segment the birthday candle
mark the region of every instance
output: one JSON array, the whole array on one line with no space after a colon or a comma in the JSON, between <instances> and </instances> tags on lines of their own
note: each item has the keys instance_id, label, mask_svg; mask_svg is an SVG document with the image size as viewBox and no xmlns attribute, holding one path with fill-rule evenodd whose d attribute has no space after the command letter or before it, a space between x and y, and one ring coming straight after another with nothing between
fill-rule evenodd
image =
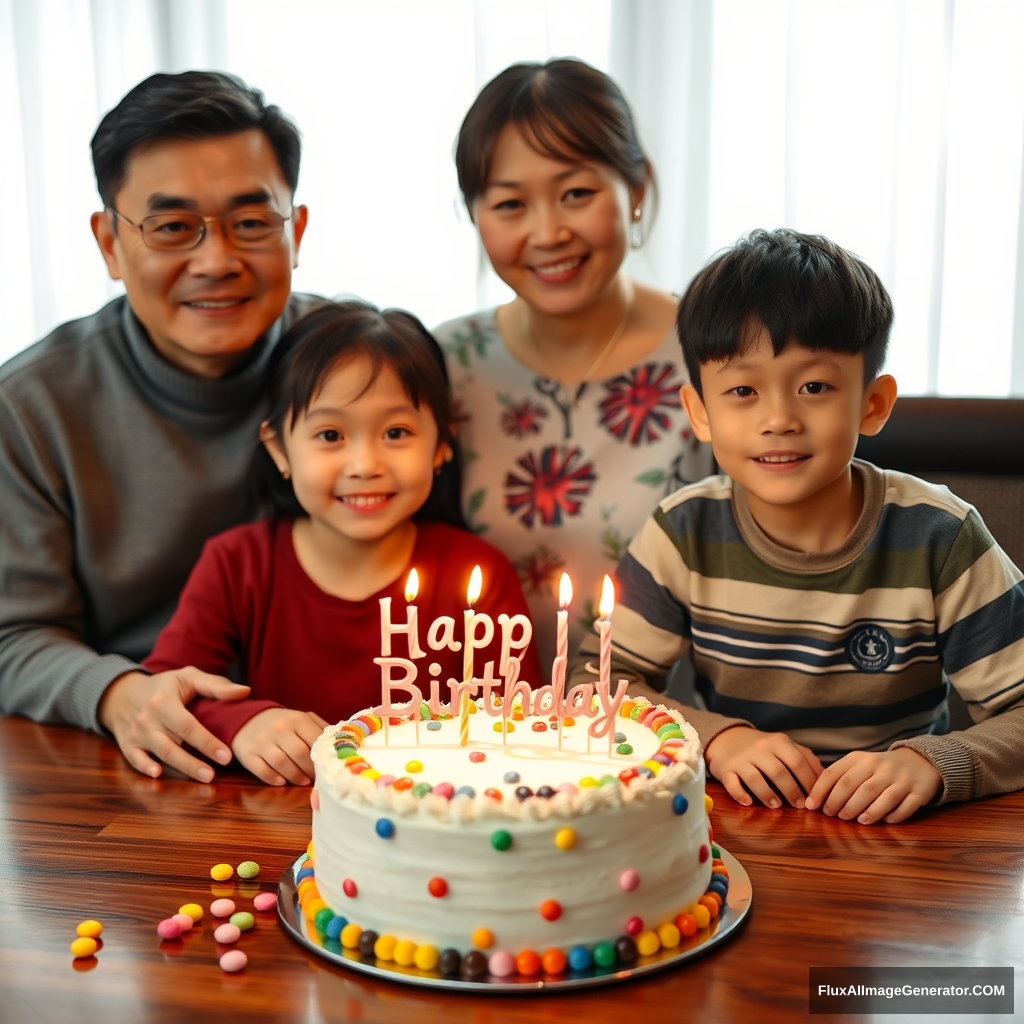
<instances>
[{"instance_id":1,"label":"birthday candle","mask_svg":"<svg viewBox=\"0 0 1024 1024\"><path fill-rule=\"evenodd\" d=\"M614 590L611 578L606 573L603 579L602 590L599 605L599 618L594 622L600 638L599 679L600 684L606 687L610 687L611 633L611 624L610 619L614 606Z\"/></svg>"},{"instance_id":2,"label":"birthday candle","mask_svg":"<svg viewBox=\"0 0 1024 1024\"><path fill-rule=\"evenodd\" d=\"M559 590L559 609L557 617L556 657L568 657L568 608L573 596L573 590L570 578L567 573L563 572L560 577Z\"/></svg>"},{"instance_id":3,"label":"birthday candle","mask_svg":"<svg viewBox=\"0 0 1024 1024\"><path fill-rule=\"evenodd\" d=\"M412 658L416 656L414 649L418 650L419 646L417 641L418 627L417 619L418 615L418 608L412 603L417 598L419 583L417 570L413 567L408 576L405 591L405 597L408 607L409 640L410 654ZM417 704L413 714L415 725L415 741L418 747L420 743L420 710Z\"/></svg>"},{"instance_id":4,"label":"birthday candle","mask_svg":"<svg viewBox=\"0 0 1024 1024\"><path fill-rule=\"evenodd\" d=\"M474 605L482 592L482 572L477 564L472 571L467 591L467 603L469 607L464 614L465 625L463 646L464 658L463 682L470 685L473 678L473 639ZM460 746L468 745L469 725L469 691L464 689L460 702Z\"/></svg>"}]
</instances>

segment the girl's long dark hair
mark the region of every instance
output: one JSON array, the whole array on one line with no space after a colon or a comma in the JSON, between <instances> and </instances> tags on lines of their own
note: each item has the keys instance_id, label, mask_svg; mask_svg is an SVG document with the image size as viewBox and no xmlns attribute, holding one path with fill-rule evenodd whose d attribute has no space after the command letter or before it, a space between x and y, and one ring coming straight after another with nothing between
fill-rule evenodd
<instances>
[{"instance_id":1,"label":"girl's long dark hair","mask_svg":"<svg viewBox=\"0 0 1024 1024\"><path fill-rule=\"evenodd\" d=\"M325 302L295 323L278 341L270 371L270 403L266 421L280 439L297 416L305 412L338 362L359 354L371 362L370 386L385 366L394 372L415 407L426 404L438 425L438 441L448 445L454 457L443 464L426 502L412 518L417 521L434 521L467 530L460 506L461 459L454 431L454 414L444 357L438 343L414 315L399 309L380 310L365 301ZM261 517L293 518L307 515L296 498L291 483L283 478L262 443L254 453L249 480Z\"/></svg>"}]
</instances>

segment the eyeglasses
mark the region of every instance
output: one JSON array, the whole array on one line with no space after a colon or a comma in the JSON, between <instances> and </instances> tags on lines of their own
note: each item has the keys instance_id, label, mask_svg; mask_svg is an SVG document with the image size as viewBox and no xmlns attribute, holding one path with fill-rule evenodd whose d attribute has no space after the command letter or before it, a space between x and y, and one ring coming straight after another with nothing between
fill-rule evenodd
<instances>
[{"instance_id":1,"label":"eyeglasses","mask_svg":"<svg viewBox=\"0 0 1024 1024\"><path fill-rule=\"evenodd\" d=\"M187 212L173 212L148 215L137 225L111 206L107 207L113 215L140 232L144 245L149 249L161 251L181 251L196 248L206 236L208 224L220 224L224 236L234 248L249 250L272 247L282 241L285 222L291 219L274 211L259 209L241 209L220 217L205 217L199 214Z\"/></svg>"}]
</instances>

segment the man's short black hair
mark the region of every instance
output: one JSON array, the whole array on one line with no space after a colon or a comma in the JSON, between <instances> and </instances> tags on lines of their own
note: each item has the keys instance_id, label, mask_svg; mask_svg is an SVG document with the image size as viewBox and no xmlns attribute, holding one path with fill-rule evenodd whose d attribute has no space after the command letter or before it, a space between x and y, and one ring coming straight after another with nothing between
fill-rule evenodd
<instances>
[{"instance_id":1,"label":"man's short black hair","mask_svg":"<svg viewBox=\"0 0 1024 1024\"><path fill-rule=\"evenodd\" d=\"M218 72L190 71L178 74L154 74L131 89L118 104L104 115L91 141L92 155L98 190L105 206L113 207L116 195L124 184L128 159L134 148L163 139L201 139L234 134L254 129L263 132L272 147L284 179L293 195L298 183L301 143L298 127L275 105L267 105L261 91L250 87L238 77Z\"/></svg>"},{"instance_id":2,"label":"man's short black hair","mask_svg":"<svg viewBox=\"0 0 1024 1024\"><path fill-rule=\"evenodd\" d=\"M787 229L753 231L710 261L694 278L680 302L676 324L691 382L701 397L700 366L708 362L723 361L740 353L762 325L769 333L776 356L790 340L812 350L864 354L865 383L877 377L884 362L893 316L891 300L879 277L863 261L822 236L804 234Z\"/></svg>"}]
</instances>

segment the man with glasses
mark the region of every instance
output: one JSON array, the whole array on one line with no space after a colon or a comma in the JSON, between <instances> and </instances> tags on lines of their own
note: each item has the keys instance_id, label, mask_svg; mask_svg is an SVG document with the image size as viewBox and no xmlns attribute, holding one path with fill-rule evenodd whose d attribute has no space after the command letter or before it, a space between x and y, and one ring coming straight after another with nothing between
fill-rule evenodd
<instances>
[{"instance_id":1,"label":"man with glasses","mask_svg":"<svg viewBox=\"0 0 1024 1024\"><path fill-rule=\"evenodd\" d=\"M185 707L197 695L228 699L245 696L249 689L192 669L150 676L138 668L168 617L205 539L251 516L245 480L262 416L268 367L277 338L316 301L291 294L291 277L308 217L304 206L293 206L301 144L295 124L238 79L219 73L154 75L135 87L102 120L92 140L93 163L104 210L92 215L91 226L111 277L123 282L126 294L87 318L63 325L0 369L0 711L112 733L132 765L144 774L160 775L159 760L205 782L213 778L211 767L182 748L184 744L224 765L232 754L199 724Z\"/></svg>"}]
</instances>

